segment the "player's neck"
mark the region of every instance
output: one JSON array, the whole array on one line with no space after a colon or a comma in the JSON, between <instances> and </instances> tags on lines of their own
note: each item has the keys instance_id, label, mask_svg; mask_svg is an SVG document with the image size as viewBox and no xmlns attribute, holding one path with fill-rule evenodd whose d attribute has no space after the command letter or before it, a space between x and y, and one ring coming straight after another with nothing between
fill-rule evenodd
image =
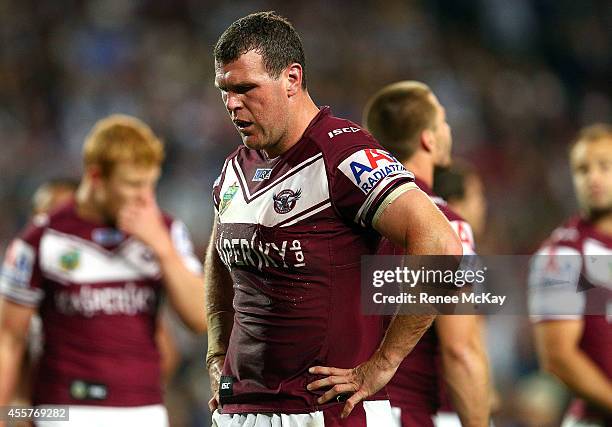
<instances>
[{"instance_id":1,"label":"player's neck","mask_svg":"<svg viewBox=\"0 0 612 427\"><path fill-rule=\"evenodd\" d=\"M417 151L413 156L406 160L402 163L405 168L426 184L431 188L433 186L433 182L434 166L431 160L431 156L421 151Z\"/></svg>"},{"instance_id":2,"label":"player's neck","mask_svg":"<svg viewBox=\"0 0 612 427\"><path fill-rule=\"evenodd\" d=\"M311 122L320 111L307 92L304 92L292 107L294 108L294 118L288 127L287 134L284 139L272 147L264 150L269 158L274 158L282 154L299 142Z\"/></svg>"},{"instance_id":3,"label":"player's neck","mask_svg":"<svg viewBox=\"0 0 612 427\"><path fill-rule=\"evenodd\" d=\"M594 229L601 233L612 237L612 213L608 213L597 218L591 220Z\"/></svg>"},{"instance_id":4,"label":"player's neck","mask_svg":"<svg viewBox=\"0 0 612 427\"><path fill-rule=\"evenodd\" d=\"M104 223L105 219L104 215L98 209L94 199L93 189L90 184L83 178L78 188L75 197L76 208L77 216L86 221L97 223Z\"/></svg>"}]
</instances>

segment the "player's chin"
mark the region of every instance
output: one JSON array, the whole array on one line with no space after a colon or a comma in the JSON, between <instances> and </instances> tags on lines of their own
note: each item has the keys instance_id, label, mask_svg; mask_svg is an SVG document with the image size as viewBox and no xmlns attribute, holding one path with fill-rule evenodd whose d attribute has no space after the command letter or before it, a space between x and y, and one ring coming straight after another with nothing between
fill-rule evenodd
<instances>
[{"instance_id":1,"label":"player's chin","mask_svg":"<svg viewBox=\"0 0 612 427\"><path fill-rule=\"evenodd\" d=\"M261 140L254 135L244 135L243 133L242 138L243 143L248 149L260 150L264 148L264 145Z\"/></svg>"}]
</instances>

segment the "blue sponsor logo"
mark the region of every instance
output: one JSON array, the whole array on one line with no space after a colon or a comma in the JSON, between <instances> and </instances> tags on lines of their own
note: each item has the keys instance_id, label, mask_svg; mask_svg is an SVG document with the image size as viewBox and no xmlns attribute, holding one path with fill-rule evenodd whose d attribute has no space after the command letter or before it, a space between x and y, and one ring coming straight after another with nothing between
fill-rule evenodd
<instances>
[{"instance_id":1,"label":"blue sponsor logo","mask_svg":"<svg viewBox=\"0 0 612 427\"><path fill-rule=\"evenodd\" d=\"M257 168L254 175L251 181L261 181L266 180L270 178L272 169L270 168Z\"/></svg>"},{"instance_id":2,"label":"blue sponsor logo","mask_svg":"<svg viewBox=\"0 0 612 427\"><path fill-rule=\"evenodd\" d=\"M112 246L118 244L124 240L125 236L122 232L116 229L112 228L99 228L93 230L92 235L92 240L96 243L102 246Z\"/></svg>"}]
</instances>

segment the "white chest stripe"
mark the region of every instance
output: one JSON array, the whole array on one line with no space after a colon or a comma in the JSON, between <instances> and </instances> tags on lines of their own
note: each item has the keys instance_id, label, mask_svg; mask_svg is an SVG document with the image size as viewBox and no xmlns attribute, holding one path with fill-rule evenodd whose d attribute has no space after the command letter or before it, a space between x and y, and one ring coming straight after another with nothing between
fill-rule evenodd
<instances>
[{"instance_id":1,"label":"white chest stripe","mask_svg":"<svg viewBox=\"0 0 612 427\"><path fill-rule=\"evenodd\" d=\"M45 274L62 281L81 284L147 279L153 279L159 276L160 270L156 260L151 255L146 246L134 239L130 239L115 253L107 251L86 240L50 229L48 229L42 237L39 251L41 271Z\"/></svg>"},{"instance_id":2,"label":"white chest stripe","mask_svg":"<svg viewBox=\"0 0 612 427\"><path fill-rule=\"evenodd\" d=\"M273 187L278 185L279 182L285 180L289 176L296 174L300 169L304 168L318 160L323 160L323 154L320 153L310 158L305 160L292 168L280 177L278 177L272 182L266 186L252 194L250 193L247 182L248 182L236 158L232 158L232 164L234 168L238 173L241 185L247 195L248 202L253 199L264 193Z\"/></svg>"},{"instance_id":3,"label":"white chest stripe","mask_svg":"<svg viewBox=\"0 0 612 427\"><path fill-rule=\"evenodd\" d=\"M220 223L260 224L267 227L279 225L289 225L312 215L329 206L328 202L330 198L325 164L322 155L317 155L295 167L266 187L253 194L249 195L247 186L240 168L228 167L223 185L220 192L221 206L219 217ZM284 191L289 191L299 195L295 203L291 202L288 212L279 212L275 207L275 199ZM227 190L234 185L241 187L236 191ZM246 200L244 193L248 194Z\"/></svg>"}]
</instances>

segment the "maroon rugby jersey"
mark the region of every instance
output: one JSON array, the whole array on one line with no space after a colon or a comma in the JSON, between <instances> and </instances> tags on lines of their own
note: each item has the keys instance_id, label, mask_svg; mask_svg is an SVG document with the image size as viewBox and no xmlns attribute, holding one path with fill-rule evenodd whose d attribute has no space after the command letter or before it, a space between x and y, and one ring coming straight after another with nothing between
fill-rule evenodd
<instances>
[{"instance_id":1,"label":"maroon rugby jersey","mask_svg":"<svg viewBox=\"0 0 612 427\"><path fill-rule=\"evenodd\" d=\"M33 404L60 404L114 406L138 406L162 403L159 356L154 339L157 308L162 287L160 267L151 251L137 239L125 236L118 230L83 220L77 215L75 205L71 203L48 216L41 215L34 218L33 223L8 247L0 281L0 293L7 299L19 304L37 307L42 321L44 340L43 352L34 384ZM184 225L166 216L164 220L170 230L173 241L189 269L200 272L200 264L192 251L192 246Z\"/></svg>"},{"instance_id":2,"label":"maroon rugby jersey","mask_svg":"<svg viewBox=\"0 0 612 427\"><path fill-rule=\"evenodd\" d=\"M235 317L220 388L220 401L224 413L266 412L305 413L325 409L338 403L318 405L316 400L323 392L309 392L305 385L320 377L308 374L308 368L317 365L351 368L367 360L376 349L382 336L382 319L377 316L362 316L360 300L360 256L375 253L380 237L371 227L371 221L381 202L394 190L413 181L413 175L356 124L332 116L328 107L324 107L313 120L299 141L279 157L270 160L263 152L241 146L228 157L213 192L218 218L216 247L233 280ZM370 399L387 398L383 391Z\"/></svg>"},{"instance_id":3,"label":"maroon rugby jersey","mask_svg":"<svg viewBox=\"0 0 612 427\"><path fill-rule=\"evenodd\" d=\"M438 336L433 326L422 337L409 355L404 359L393 378L387 386L387 390L391 401L391 405L402 409L401 416L403 427L420 427L433 426L431 415L435 414L443 403L448 403L442 377ZM417 177L415 181L419 188L427 194L446 217L461 240L464 254L474 254L474 241L471 227L466 221L451 209L443 199L436 195L428 185ZM378 255L400 255L406 253L403 249L383 238L379 246ZM385 326L391 319L388 315L385 319Z\"/></svg>"},{"instance_id":4,"label":"maroon rugby jersey","mask_svg":"<svg viewBox=\"0 0 612 427\"><path fill-rule=\"evenodd\" d=\"M612 237L598 232L589 222L576 217L570 220L563 226L556 229L533 258L529 280L530 297L529 306L533 321L537 322L550 320L581 319L585 322L579 346L601 370L608 378L612 379L612 279L610 275L610 261L612 254ZM612 416L607 415L580 399L575 399L570 408L570 413L579 420L597 419L612 427ZM588 292L578 292L587 288Z\"/></svg>"}]
</instances>

